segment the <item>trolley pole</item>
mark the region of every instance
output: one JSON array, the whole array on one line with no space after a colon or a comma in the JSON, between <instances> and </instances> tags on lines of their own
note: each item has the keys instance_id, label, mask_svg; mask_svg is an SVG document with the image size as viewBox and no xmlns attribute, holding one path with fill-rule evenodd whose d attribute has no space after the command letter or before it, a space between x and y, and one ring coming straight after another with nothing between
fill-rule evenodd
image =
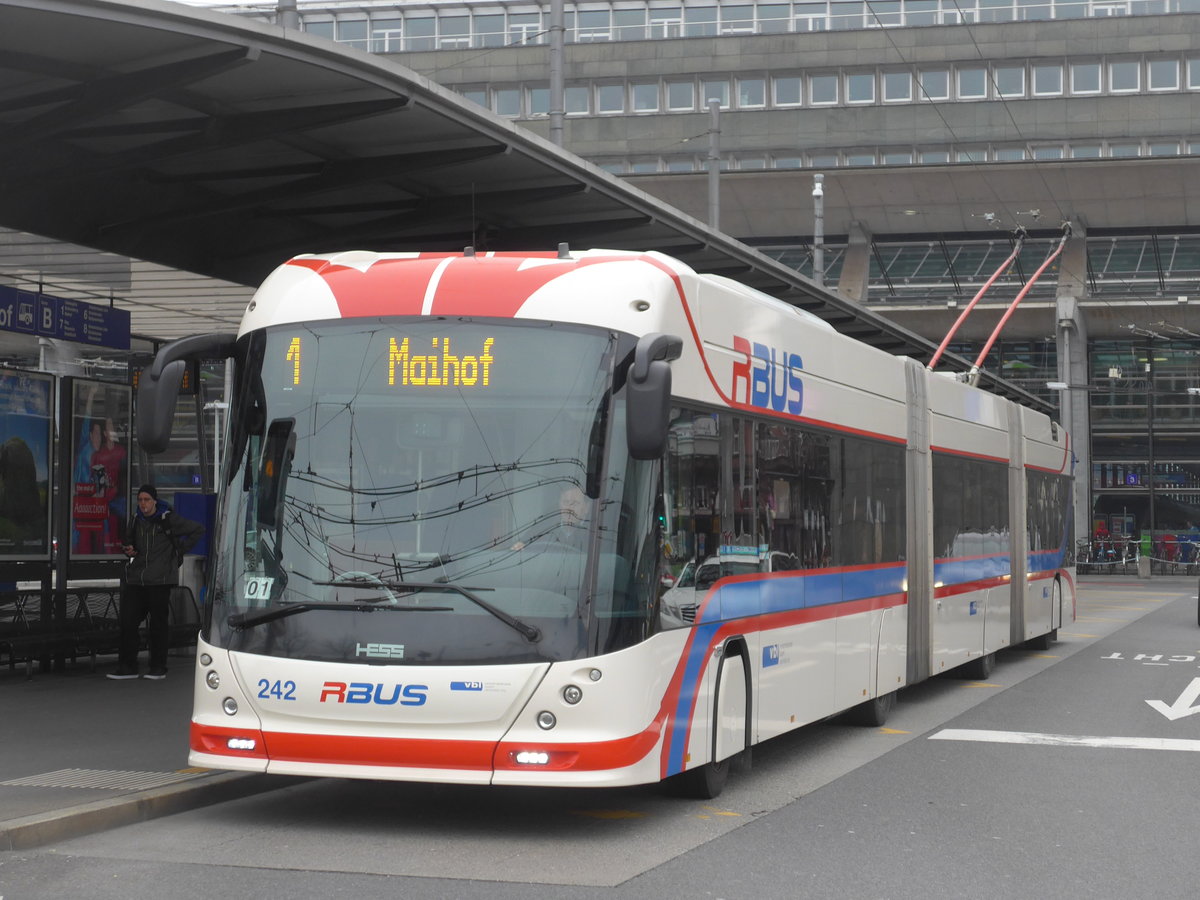
<instances>
[{"instance_id":1,"label":"trolley pole","mask_svg":"<svg viewBox=\"0 0 1200 900\"><path fill-rule=\"evenodd\" d=\"M714 230L719 230L720 208L719 182L720 172L720 101L716 99L708 99L708 106L710 113L709 145L708 152L708 223Z\"/></svg>"},{"instance_id":2,"label":"trolley pole","mask_svg":"<svg viewBox=\"0 0 1200 900\"><path fill-rule=\"evenodd\" d=\"M549 137L552 143L561 148L564 143L564 123L565 103L564 70L565 30L564 0L552 0L549 33L550 55L549 120Z\"/></svg>"}]
</instances>

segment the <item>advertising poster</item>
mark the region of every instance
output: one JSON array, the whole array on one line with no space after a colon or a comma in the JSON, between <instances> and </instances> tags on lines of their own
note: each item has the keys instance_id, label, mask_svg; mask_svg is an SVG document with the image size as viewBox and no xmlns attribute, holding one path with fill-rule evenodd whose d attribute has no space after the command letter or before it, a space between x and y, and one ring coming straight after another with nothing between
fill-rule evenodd
<instances>
[{"instance_id":1,"label":"advertising poster","mask_svg":"<svg viewBox=\"0 0 1200 900\"><path fill-rule=\"evenodd\" d=\"M120 556L129 512L129 482L130 462L128 454L131 417L131 391L129 386L76 379L70 382L71 399L72 451L71 558Z\"/></svg>"},{"instance_id":2,"label":"advertising poster","mask_svg":"<svg viewBox=\"0 0 1200 900\"><path fill-rule=\"evenodd\" d=\"M51 491L50 481L52 444L53 376L0 368L0 559L16 561L48 560L50 556L50 536L49 532Z\"/></svg>"}]
</instances>

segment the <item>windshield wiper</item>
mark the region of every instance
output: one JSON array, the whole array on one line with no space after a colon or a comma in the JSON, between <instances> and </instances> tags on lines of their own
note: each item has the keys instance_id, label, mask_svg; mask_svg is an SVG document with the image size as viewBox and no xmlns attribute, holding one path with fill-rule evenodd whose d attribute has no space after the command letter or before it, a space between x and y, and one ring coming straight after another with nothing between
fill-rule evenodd
<instances>
[{"instance_id":1,"label":"windshield wiper","mask_svg":"<svg viewBox=\"0 0 1200 900\"><path fill-rule=\"evenodd\" d=\"M334 610L341 611L374 612L382 610L423 612L424 611L452 611L453 607L413 606L398 606L391 604L384 604L380 601L361 601L354 603L301 602L278 606L255 613L244 613L231 615L226 622L237 631L300 613L315 610Z\"/></svg>"},{"instance_id":2,"label":"windshield wiper","mask_svg":"<svg viewBox=\"0 0 1200 900\"><path fill-rule=\"evenodd\" d=\"M394 590L401 594L408 594L424 591L456 593L471 601L517 631L532 643L541 639L541 631L536 627L525 623L479 597L473 592L479 588L470 589L447 582L427 583L406 581L385 585L390 589Z\"/></svg>"}]
</instances>

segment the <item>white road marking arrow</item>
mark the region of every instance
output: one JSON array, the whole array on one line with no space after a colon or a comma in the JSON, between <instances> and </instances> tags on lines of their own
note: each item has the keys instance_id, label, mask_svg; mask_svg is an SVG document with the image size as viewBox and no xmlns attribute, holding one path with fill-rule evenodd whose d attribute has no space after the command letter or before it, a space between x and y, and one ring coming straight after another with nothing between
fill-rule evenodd
<instances>
[{"instance_id":1,"label":"white road marking arrow","mask_svg":"<svg viewBox=\"0 0 1200 900\"><path fill-rule=\"evenodd\" d=\"M1200 706L1194 704L1200 696L1200 678L1194 678L1172 705L1159 700L1146 700L1151 707L1173 721L1195 714L1200 713Z\"/></svg>"}]
</instances>

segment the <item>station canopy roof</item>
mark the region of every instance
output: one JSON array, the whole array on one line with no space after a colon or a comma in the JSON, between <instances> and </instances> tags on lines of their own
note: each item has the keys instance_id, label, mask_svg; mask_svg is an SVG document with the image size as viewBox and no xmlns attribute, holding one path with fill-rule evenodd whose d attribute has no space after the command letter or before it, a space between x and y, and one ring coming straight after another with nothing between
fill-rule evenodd
<instances>
[{"instance_id":1,"label":"station canopy roof","mask_svg":"<svg viewBox=\"0 0 1200 900\"><path fill-rule=\"evenodd\" d=\"M277 264L297 253L342 250L546 250L558 247L661 250L701 271L729 276L819 315L840 331L888 352L929 360L933 343L813 282L763 254L398 64L395 59L343 48L325 39L230 15L151 0L0 0L0 226L240 285L257 285ZM211 320L196 328L196 297L180 295L175 317L159 304L154 338L217 328ZM1038 399L985 373L982 386L1037 407ZM969 363L953 357L943 367L964 369Z\"/></svg>"}]
</instances>

